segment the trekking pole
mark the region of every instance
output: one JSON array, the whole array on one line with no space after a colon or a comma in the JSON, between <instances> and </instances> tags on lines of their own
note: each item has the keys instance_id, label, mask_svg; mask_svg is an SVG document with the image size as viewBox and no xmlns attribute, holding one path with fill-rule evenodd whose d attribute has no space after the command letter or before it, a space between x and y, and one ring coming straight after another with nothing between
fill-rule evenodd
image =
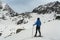
<instances>
[{"instance_id":1,"label":"trekking pole","mask_svg":"<svg viewBox=\"0 0 60 40\"><path fill-rule=\"evenodd\" d=\"M33 37L33 33L34 25L32 28L32 39Z\"/></svg>"}]
</instances>

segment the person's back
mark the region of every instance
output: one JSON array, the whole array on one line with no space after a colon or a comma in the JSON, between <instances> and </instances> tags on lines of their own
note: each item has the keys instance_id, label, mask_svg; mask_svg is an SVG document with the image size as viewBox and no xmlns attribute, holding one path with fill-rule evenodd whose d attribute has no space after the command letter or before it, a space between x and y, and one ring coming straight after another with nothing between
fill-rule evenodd
<instances>
[{"instance_id":1,"label":"person's back","mask_svg":"<svg viewBox=\"0 0 60 40\"><path fill-rule=\"evenodd\" d=\"M35 24L33 24L40 27L41 25L41 23L40 18L37 18L37 20Z\"/></svg>"},{"instance_id":2,"label":"person's back","mask_svg":"<svg viewBox=\"0 0 60 40\"><path fill-rule=\"evenodd\" d=\"M39 31L39 37L41 37L41 34L40 29L41 23L40 18L37 18L37 20L35 24L33 24L33 26L36 25L36 30L35 37L37 35L37 31Z\"/></svg>"}]
</instances>

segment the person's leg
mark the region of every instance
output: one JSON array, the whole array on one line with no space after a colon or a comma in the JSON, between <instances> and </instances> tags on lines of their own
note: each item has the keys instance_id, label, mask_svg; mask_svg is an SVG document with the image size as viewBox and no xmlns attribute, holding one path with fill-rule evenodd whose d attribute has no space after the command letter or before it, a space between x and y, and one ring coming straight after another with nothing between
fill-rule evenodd
<instances>
[{"instance_id":1,"label":"person's leg","mask_svg":"<svg viewBox=\"0 0 60 40\"><path fill-rule=\"evenodd\" d=\"M40 26L38 30L39 32L39 36L41 36Z\"/></svg>"},{"instance_id":2,"label":"person's leg","mask_svg":"<svg viewBox=\"0 0 60 40\"><path fill-rule=\"evenodd\" d=\"M39 36L41 36L41 33L39 29Z\"/></svg>"},{"instance_id":3,"label":"person's leg","mask_svg":"<svg viewBox=\"0 0 60 40\"><path fill-rule=\"evenodd\" d=\"M35 36L37 36L37 26L36 29Z\"/></svg>"}]
</instances>

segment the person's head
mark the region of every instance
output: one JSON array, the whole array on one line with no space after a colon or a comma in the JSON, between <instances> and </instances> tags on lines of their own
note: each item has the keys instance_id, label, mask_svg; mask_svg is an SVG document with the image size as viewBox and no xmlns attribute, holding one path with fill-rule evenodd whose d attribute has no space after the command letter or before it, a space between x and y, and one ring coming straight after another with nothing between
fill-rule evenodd
<instances>
[{"instance_id":1,"label":"person's head","mask_svg":"<svg viewBox=\"0 0 60 40\"><path fill-rule=\"evenodd\" d=\"M40 20L40 18L37 18L37 20Z\"/></svg>"}]
</instances>

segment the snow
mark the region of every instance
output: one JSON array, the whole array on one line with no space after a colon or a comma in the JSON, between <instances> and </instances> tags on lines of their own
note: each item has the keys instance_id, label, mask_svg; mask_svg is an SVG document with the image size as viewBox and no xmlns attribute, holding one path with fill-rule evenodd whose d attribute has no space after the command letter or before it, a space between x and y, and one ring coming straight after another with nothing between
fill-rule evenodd
<instances>
[{"instance_id":1,"label":"snow","mask_svg":"<svg viewBox=\"0 0 60 40\"><path fill-rule=\"evenodd\" d=\"M2 9L1 8L0 15L0 33L2 33L1 37L0 35L0 40L60 40L60 20L55 20L56 17L57 16L59 16L59 14L57 14L54 12L42 14L43 13L39 14L35 13L30 13L30 14L32 17L30 19L26 18L24 18L24 20L22 24L18 25L17 24L18 21L23 19L22 15L11 17L9 13L7 12L9 11L3 11L3 10L4 9L6 5L9 6L6 4L4 3L2 4L3 8L3 9ZM36 28L37 27L32 25L37 21L35 20L39 17L42 23L41 27L41 31L42 37L33 37L35 33ZM16 33L17 28L18 29L25 29L23 30L18 33ZM3 21L2 16L4 16L6 20L4 20ZM50 7L53 5L55 4L53 4L49 6L50 5L46 5ZM27 22L28 20L28 23L24 24L24 22ZM40 6L38 9L39 11ZM43 11L44 6L42 9ZM5 14L8 13L7 15ZM39 33L38 32L38 34L39 34ZM55 15L56 15L56 16L55 16Z\"/></svg>"},{"instance_id":2,"label":"snow","mask_svg":"<svg viewBox=\"0 0 60 40\"><path fill-rule=\"evenodd\" d=\"M54 15L55 12L50 13L52 14L46 14L42 15L44 14L31 13L32 18L28 19L26 17L25 20L27 19L28 21L28 23L26 24L17 25L16 23L18 19L19 20L16 16L14 17L10 17L6 16L8 17L7 20L4 20L0 19L0 33L2 33L2 36L0 36L0 40L60 40L60 30L59 32L60 28L59 25L60 27L60 21L58 20L52 20L55 18ZM38 18L40 18L42 23L41 28L41 32L43 37L33 37L35 33L35 26L33 26L33 25L36 20L36 18L40 17ZM26 29L24 30L23 30L20 32L16 34L16 30L20 28L21 29ZM16 18L17 20L13 21L12 20ZM50 23L49 21L50 19ZM10 18L11 18L11 19L10 20ZM12 33L12 34L11 35L11 33Z\"/></svg>"}]
</instances>

